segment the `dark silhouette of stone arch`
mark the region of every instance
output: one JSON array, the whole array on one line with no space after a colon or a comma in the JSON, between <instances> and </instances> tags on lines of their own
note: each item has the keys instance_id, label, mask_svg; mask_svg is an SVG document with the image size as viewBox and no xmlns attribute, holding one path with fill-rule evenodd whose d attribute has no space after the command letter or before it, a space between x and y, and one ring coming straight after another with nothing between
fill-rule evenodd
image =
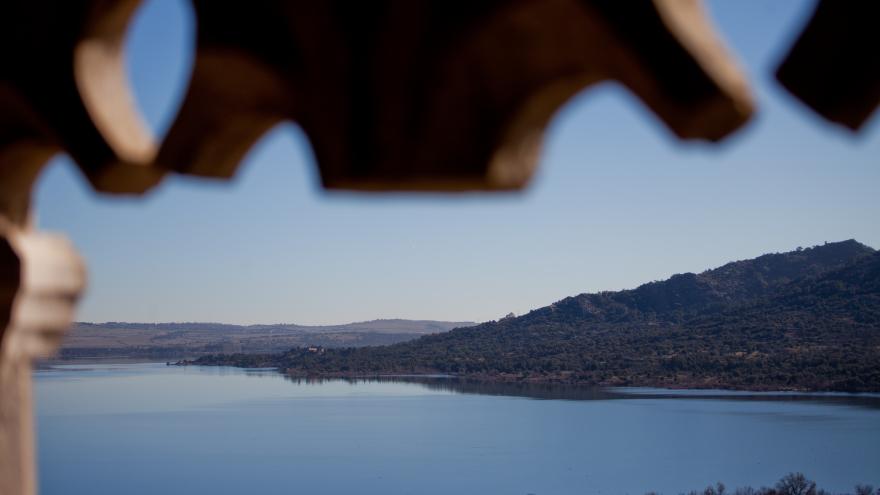
<instances>
[{"instance_id":1,"label":"dark silhouette of stone arch","mask_svg":"<svg viewBox=\"0 0 880 495\"><path fill-rule=\"evenodd\" d=\"M713 33L698 1L518 0L480 2L438 2L425 0L362 2L256 1L243 10L233 2L194 1L198 21L195 66L190 87L180 112L161 149L158 160L161 165L185 173L218 177L231 176L245 152L267 129L283 119L299 122L312 143L325 188L391 190L519 189L527 182L536 164L543 129L557 109L575 93L598 81L617 80L635 93L681 138L719 140L746 122L753 109L746 81Z\"/></svg>"}]
</instances>

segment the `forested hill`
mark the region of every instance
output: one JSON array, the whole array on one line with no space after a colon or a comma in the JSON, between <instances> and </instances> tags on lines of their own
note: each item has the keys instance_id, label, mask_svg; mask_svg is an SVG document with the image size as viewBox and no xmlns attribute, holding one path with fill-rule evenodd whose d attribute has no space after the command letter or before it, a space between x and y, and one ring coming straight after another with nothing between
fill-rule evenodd
<instances>
[{"instance_id":1,"label":"forested hill","mask_svg":"<svg viewBox=\"0 0 880 495\"><path fill-rule=\"evenodd\" d=\"M700 274L688 273L675 275L667 280L645 284L635 289L594 294L584 294L564 299L547 307L532 311L519 321L552 318L558 318L565 321L578 320L612 322L623 322L658 319L666 321L676 321L696 311L718 304L734 304L769 295L797 280L805 280L845 266L867 255L873 254L874 250L853 240L849 240L785 253L767 254L754 259L734 262Z\"/></svg>"},{"instance_id":2,"label":"forested hill","mask_svg":"<svg viewBox=\"0 0 880 495\"><path fill-rule=\"evenodd\" d=\"M451 373L493 380L523 380L607 385L861 391L880 391L880 253L853 240L736 262L698 274L681 274L631 290L574 296L516 318L507 318L395 345L370 348L328 350L319 354L298 348L280 355L202 357L197 363L248 366L276 366L293 374L334 376L404 373Z\"/></svg>"}]
</instances>

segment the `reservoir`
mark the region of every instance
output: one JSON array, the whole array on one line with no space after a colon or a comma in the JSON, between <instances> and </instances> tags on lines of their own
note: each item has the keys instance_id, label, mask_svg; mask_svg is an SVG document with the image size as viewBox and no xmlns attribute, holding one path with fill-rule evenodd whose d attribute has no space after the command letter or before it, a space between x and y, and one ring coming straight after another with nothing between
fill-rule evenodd
<instances>
[{"instance_id":1,"label":"reservoir","mask_svg":"<svg viewBox=\"0 0 880 495\"><path fill-rule=\"evenodd\" d=\"M788 472L801 471L827 491L852 493L855 483L880 484L880 395L761 393L640 389L609 389L472 383L446 377L422 378L404 377L383 381L293 380L271 370L169 366L151 363L57 365L34 371L40 493L44 495L253 494L607 494L682 493L722 481L728 488L770 486Z\"/></svg>"}]
</instances>

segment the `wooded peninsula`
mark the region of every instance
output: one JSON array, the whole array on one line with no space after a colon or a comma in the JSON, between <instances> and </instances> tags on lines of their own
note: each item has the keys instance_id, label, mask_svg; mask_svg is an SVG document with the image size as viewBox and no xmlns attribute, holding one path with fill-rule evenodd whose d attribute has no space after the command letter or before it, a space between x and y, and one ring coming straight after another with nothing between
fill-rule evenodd
<instances>
[{"instance_id":1,"label":"wooded peninsula","mask_svg":"<svg viewBox=\"0 0 880 495\"><path fill-rule=\"evenodd\" d=\"M880 392L880 252L851 240L729 263L698 274L680 274L630 290L576 295L527 313L386 346L329 349L301 346L282 353L258 354L214 354L178 364L276 368L292 376L333 377L360 377L411 374L446 374L491 381L559 383L599 386L641 386L679 388L869 392Z\"/></svg>"}]
</instances>

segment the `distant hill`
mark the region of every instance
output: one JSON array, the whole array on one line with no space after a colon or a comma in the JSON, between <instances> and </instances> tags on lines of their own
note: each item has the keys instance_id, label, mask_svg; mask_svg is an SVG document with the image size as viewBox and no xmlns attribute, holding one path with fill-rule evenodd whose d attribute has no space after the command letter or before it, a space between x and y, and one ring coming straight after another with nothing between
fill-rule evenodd
<instances>
[{"instance_id":1,"label":"distant hill","mask_svg":"<svg viewBox=\"0 0 880 495\"><path fill-rule=\"evenodd\" d=\"M337 325L313 326L289 324L259 325L237 325L214 323L129 323L123 322L89 323L81 322L75 323L65 337L60 353L61 358L126 358L173 359L191 358L210 353L225 352L256 353L279 352L295 347L319 346L326 347L351 347L392 344L473 324L469 322L451 322L424 320L385 319Z\"/></svg>"},{"instance_id":2,"label":"distant hill","mask_svg":"<svg viewBox=\"0 0 880 495\"><path fill-rule=\"evenodd\" d=\"M279 367L292 374L338 376L408 373L450 373L497 381L556 382L602 385L718 388L864 391L880 391L880 252L851 240L734 262L699 274L686 273L630 290L576 295L516 318L506 318L390 346L311 353L296 348L280 355L212 356L202 358L196 363Z\"/></svg>"}]
</instances>

